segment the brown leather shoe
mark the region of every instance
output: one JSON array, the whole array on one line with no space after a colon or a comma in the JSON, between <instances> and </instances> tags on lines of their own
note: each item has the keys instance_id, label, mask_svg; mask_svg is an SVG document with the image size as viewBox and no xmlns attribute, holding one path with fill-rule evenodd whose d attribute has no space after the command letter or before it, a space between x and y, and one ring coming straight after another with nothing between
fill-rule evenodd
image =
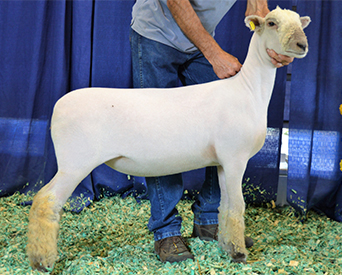
<instances>
[{"instance_id":1,"label":"brown leather shoe","mask_svg":"<svg viewBox=\"0 0 342 275\"><path fill-rule=\"evenodd\" d=\"M213 241L219 239L217 238L218 234L218 224L204 225L202 225L194 224L192 236L191 234L191 238L198 237L202 240L207 241ZM252 247L254 243L252 238L248 237L245 237L245 244L247 248L248 248Z\"/></svg>"},{"instance_id":2,"label":"brown leather shoe","mask_svg":"<svg viewBox=\"0 0 342 275\"><path fill-rule=\"evenodd\" d=\"M175 237L170 237L157 241L156 240L154 245L155 249L155 253L159 256L161 262L169 262L171 263L184 261L188 259L194 259L194 257L189 250L189 249L185 243L185 242L181 236L173 236Z\"/></svg>"}]
</instances>

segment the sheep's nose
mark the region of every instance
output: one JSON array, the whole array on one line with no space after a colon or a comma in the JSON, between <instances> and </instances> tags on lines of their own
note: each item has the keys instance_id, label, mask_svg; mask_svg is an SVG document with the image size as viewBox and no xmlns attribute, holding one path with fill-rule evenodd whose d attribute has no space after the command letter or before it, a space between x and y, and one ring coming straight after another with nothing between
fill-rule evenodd
<instances>
[{"instance_id":1,"label":"sheep's nose","mask_svg":"<svg viewBox=\"0 0 342 275\"><path fill-rule=\"evenodd\" d=\"M297 46L304 51L306 50L307 44L299 43L297 43Z\"/></svg>"}]
</instances>

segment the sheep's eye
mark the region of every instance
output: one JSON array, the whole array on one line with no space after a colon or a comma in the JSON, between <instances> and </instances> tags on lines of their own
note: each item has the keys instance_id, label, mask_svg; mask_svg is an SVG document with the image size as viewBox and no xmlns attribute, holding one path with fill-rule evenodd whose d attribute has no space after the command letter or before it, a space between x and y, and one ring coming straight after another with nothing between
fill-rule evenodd
<instances>
[{"instance_id":1,"label":"sheep's eye","mask_svg":"<svg viewBox=\"0 0 342 275\"><path fill-rule=\"evenodd\" d=\"M272 27L276 25L275 23L271 21L271 22L268 23L268 26Z\"/></svg>"}]
</instances>

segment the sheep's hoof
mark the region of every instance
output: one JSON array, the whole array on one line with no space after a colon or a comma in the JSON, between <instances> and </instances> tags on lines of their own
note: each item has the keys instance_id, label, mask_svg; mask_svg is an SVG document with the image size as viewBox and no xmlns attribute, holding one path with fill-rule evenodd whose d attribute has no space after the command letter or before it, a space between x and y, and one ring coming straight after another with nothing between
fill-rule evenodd
<instances>
[{"instance_id":1,"label":"sheep's hoof","mask_svg":"<svg viewBox=\"0 0 342 275\"><path fill-rule=\"evenodd\" d=\"M28 244L27 248L27 252L30 263L32 269L37 270L43 272L51 272L53 269L54 264L57 259L57 251L55 252L47 252L45 249L43 252L42 248L32 244Z\"/></svg>"},{"instance_id":2,"label":"sheep's hoof","mask_svg":"<svg viewBox=\"0 0 342 275\"><path fill-rule=\"evenodd\" d=\"M31 261L31 266L33 270L38 270L40 272L46 272L51 273L53 269L53 264L50 268L50 266L46 266L46 267L42 265L43 264L36 262L37 263L32 263Z\"/></svg>"},{"instance_id":3,"label":"sheep's hoof","mask_svg":"<svg viewBox=\"0 0 342 275\"><path fill-rule=\"evenodd\" d=\"M232 255L231 254L232 260L235 264L236 263L240 263L247 264L247 258L246 254L238 252L239 253L236 253Z\"/></svg>"},{"instance_id":4,"label":"sheep's hoof","mask_svg":"<svg viewBox=\"0 0 342 275\"><path fill-rule=\"evenodd\" d=\"M247 262L247 250L245 253L245 248L241 248L237 246L232 243L231 243L227 246L229 246L229 253L232 258L232 261L235 263L241 263L246 264Z\"/></svg>"},{"instance_id":5,"label":"sheep's hoof","mask_svg":"<svg viewBox=\"0 0 342 275\"><path fill-rule=\"evenodd\" d=\"M31 267L40 271L47 272L51 272L53 268L54 264L57 259L58 255L57 248L57 244L55 238L49 239L44 237L41 241L36 235L32 235L36 232L32 230L33 226L38 224L31 223L29 232L28 237L28 243L26 249L27 254L30 262ZM43 235L45 232L38 232ZM45 236L49 234L45 234Z\"/></svg>"}]
</instances>

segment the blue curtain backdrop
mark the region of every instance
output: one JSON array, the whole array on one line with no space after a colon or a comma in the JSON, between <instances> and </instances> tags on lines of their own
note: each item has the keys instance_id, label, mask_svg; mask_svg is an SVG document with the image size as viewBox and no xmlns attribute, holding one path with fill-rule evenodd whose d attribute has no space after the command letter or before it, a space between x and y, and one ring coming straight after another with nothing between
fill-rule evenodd
<instances>
[{"instance_id":1,"label":"blue curtain backdrop","mask_svg":"<svg viewBox=\"0 0 342 275\"><path fill-rule=\"evenodd\" d=\"M56 162L49 131L50 118L54 104L62 96L73 89L91 86L114 87L131 87L131 62L129 40L129 26L134 0L98 1L71 1L57 0L55 1L0 1L0 187L0 196L10 195L16 191L25 192L39 189L51 179L56 171ZM276 199L279 168L279 159L286 76L286 68L278 70L275 88L269 110L268 132L265 146L249 163L244 179L244 192L247 203L259 203ZM100 165L75 190L73 197L88 200L85 204L73 204L75 211L79 211L92 200L100 198L105 195L134 193L137 197L145 197L146 193L145 180L141 178L127 176L112 170L104 165ZM246 1L238 1L221 22L216 33L216 39L224 49L239 58L240 62L244 60L251 34L243 23ZM189 193L184 197L191 198L200 187L204 179L204 169L184 173L183 177ZM268 1L271 9L278 4L283 8L291 8L292 1ZM302 66L308 59L295 61L298 66ZM301 89L301 93L310 93L310 90ZM317 15L305 13L313 17Z\"/></svg>"},{"instance_id":2,"label":"blue curtain backdrop","mask_svg":"<svg viewBox=\"0 0 342 275\"><path fill-rule=\"evenodd\" d=\"M313 1L298 1L297 6L298 13L307 14L313 19L311 25L307 30L307 34L309 42L309 53L304 62L297 62L293 64L293 70L291 94L290 117L288 195L288 202L304 215L312 208L322 211L335 220L342 221L342 198L341 169L340 164L342 156L341 144L342 132L342 81L342 24L340 17L342 10L342 1L324 1L317 0Z\"/></svg>"}]
</instances>

